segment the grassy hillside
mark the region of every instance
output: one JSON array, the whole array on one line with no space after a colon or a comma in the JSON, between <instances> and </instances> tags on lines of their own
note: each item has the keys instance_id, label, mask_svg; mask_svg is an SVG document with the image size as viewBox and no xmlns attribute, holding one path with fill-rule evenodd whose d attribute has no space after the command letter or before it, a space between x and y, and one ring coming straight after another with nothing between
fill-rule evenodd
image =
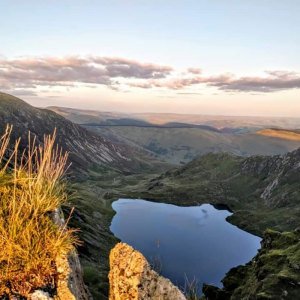
<instances>
[{"instance_id":1,"label":"grassy hillside","mask_svg":"<svg viewBox=\"0 0 300 300\"><path fill-rule=\"evenodd\" d=\"M297 149L300 145L300 140L284 139L274 136L268 136L254 133L240 134L230 134L199 128L154 128L117 126L105 127L90 126L89 129L113 141L123 143L139 149L145 149L156 158L172 163L186 163L201 155L211 152L227 152L232 154L244 156L257 155L271 155L282 154Z\"/></svg>"},{"instance_id":2,"label":"grassy hillside","mask_svg":"<svg viewBox=\"0 0 300 300\"><path fill-rule=\"evenodd\" d=\"M285 140L300 141L300 130L292 130L274 129L265 129L258 132L256 133L258 134L266 136L280 138Z\"/></svg>"},{"instance_id":3,"label":"grassy hillside","mask_svg":"<svg viewBox=\"0 0 300 300\"><path fill-rule=\"evenodd\" d=\"M230 270L222 281L224 287L221 289L205 284L203 290L205 297L202 299L219 300L245 300L249 299L270 300L277 300L286 299L288 300L299 299L300 289L300 235L300 229L290 232L286 232L282 233L270 230L266 231L263 236L262 247L259 252L249 263L244 266L239 266Z\"/></svg>"},{"instance_id":4,"label":"grassy hillside","mask_svg":"<svg viewBox=\"0 0 300 300\"><path fill-rule=\"evenodd\" d=\"M196 205L204 203L221 204L227 204L235 213L227 219L232 223L248 231L261 236L264 230L268 228L281 231L286 230L292 230L300 226L300 187L298 179L300 178L300 149L281 156L256 156L245 158L224 154L208 154L201 157L180 168L168 172L149 182L142 182L135 188L131 188L127 196L138 197L182 205Z\"/></svg>"},{"instance_id":5,"label":"grassy hillside","mask_svg":"<svg viewBox=\"0 0 300 300\"><path fill-rule=\"evenodd\" d=\"M0 134L4 132L6 124L12 124L14 127L11 140L13 141L21 136L20 150L27 147L26 143L29 131L36 136L38 143L43 143L43 138L45 134L52 134L56 127L57 137L57 143L61 146L64 151L70 152L69 158L72 163L72 168L79 173L86 173L89 168L97 165L108 166L124 173L141 172L147 172L160 167L161 163L149 158L146 153L141 152L124 145L114 143L82 127L47 109L40 109L33 107L20 99L10 95L0 92Z\"/></svg>"}]
</instances>

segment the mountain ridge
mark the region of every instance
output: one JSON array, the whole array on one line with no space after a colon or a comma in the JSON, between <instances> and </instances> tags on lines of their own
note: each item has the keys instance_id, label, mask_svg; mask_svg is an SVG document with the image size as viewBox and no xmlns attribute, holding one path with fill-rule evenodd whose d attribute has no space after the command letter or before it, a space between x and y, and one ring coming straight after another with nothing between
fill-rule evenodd
<instances>
[{"instance_id":1,"label":"mountain ridge","mask_svg":"<svg viewBox=\"0 0 300 300\"><path fill-rule=\"evenodd\" d=\"M52 134L56 129L57 138L57 142L64 151L70 151L69 157L75 171L76 170L85 172L96 164L109 166L117 169L123 172L128 172L137 171L143 163L147 168L147 161L139 158L143 156L142 153L138 153L126 145L121 145L108 140L70 121L50 110L35 108L19 98L0 92L0 121L2 125L1 132L3 132L7 124L11 124L15 127L12 133L12 140L15 140L21 136L21 149L26 147L29 131L37 137L37 142L42 143L44 134Z\"/></svg>"},{"instance_id":2,"label":"mountain ridge","mask_svg":"<svg viewBox=\"0 0 300 300\"><path fill-rule=\"evenodd\" d=\"M264 130L266 126L285 125L288 127L292 124L300 126L296 121L288 119L281 120L276 118L269 123L268 119L261 124L259 123L263 118L249 118L243 121L241 118L210 116L176 115L169 116L168 114L123 114L104 112L80 110L55 107L57 108L51 108L65 117L106 138L115 142L121 143L140 150L143 150L157 159L171 163L178 164L187 163L199 156L211 152L220 152L224 151L237 155L247 156L259 154L264 155L282 154L300 147L300 139L283 139L275 135L271 136L260 134L256 131ZM222 124L218 122L226 122Z\"/></svg>"}]
</instances>

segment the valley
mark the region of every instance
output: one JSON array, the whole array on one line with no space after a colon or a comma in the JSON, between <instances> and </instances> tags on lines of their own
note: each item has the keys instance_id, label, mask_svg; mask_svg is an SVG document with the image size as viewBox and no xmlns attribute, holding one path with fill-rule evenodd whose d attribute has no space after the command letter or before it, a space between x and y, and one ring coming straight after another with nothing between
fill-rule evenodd
<instances>
[{"instance_id":1,"label":"valley","mask_svg":"<svg viewBox=\"0 0 300 300\"><path fill-rule=\"evenodd\" d=\"M112 203L121 198L136 199L140 198L182 206L198 206L202 204L225 205L234 213L225 219L230 223L248 232L265 239L270 235L281 255L288 255L293 263L288 264L277 256L273 258L273 252L264 248L258 255L259 259L266 253L268 260L271 254L272 260L265 262L264 277L269 278L271 272L278 274L284 270L287 283L282 281L282 274L271 277L270 285L260 286L253 293L269 289L266 297L260 299L271 299L278 292L277 288L270 288L271 283L288 291L299 288L288 283L297 280L299 275L294 261L298 256L297 243L294 238L298 233L291 232L300 226L299 177L300 149L287 152L290 146L297 148L297 141L288 136L277 138L271 137L259 133L248 133L244 135L250 136L254 135L256 149L261 137L261 152L267 139L270 143L264 151L280 151L272 148L272 142L280 140L284 147L279 149L283 154L270 156L242 154L234 149L211 147L211 153L206 149L195 159L180 166L180 158L172 160L162 154L157 156L141 145L147 141L151 129L163 142L169 143L166 137L191 143L199 133L206 138L206 143L218 135L218 145L225 145L227 134L206 128L177 128L178 136L170 134L174 128L113 127L118 135L128 139L138 135L140 145L104 137L90 129L77 125L49 110L37 109L14 97L0 93L0 114L1 124L11 123L14 127L14 137L20 136L26 141L29 130L35 135L40 144L44 133L52 133L57 126L57 138L64 150L70 151L70 161L72 165L68 178L68 193L73 196L70 206L62 207L65 215L69 214L72 206L76 207L69 226L80 229L79 236L83 243L78 249L84 273L84 279L95 299L107 299L109 286L107 275L109 270L108 259L109 252L119 240L109 230L115 212L112 207ZM204 289L208 295L215 295L213 299L226 299L224 295L232 298L234 293L248 293L249 282L257 279L250 262L245 269L234 269L223 279L236 282L234 287L224 283L225 291L205 284ZM243 282L236 281L239 276L237 272L245 274ZM185 141L186 130L195 137ZM285 236L292 237L293 243L286 245ZM276 269L270 269L273 262L276 262ZM247 142L252 145L254 141L248 138ZM281 237L280 232L289 231ZM240 135L230 134L238 139ZM298 132L294 130L293 137ZM168 134L161 134L164 130ZM133 132L131 136L129 129Z\"/></svg>"},{"instance_id":2,"label":"valley","mask_svg":"<svg viewBox=\"0 0 300 300\"><path fill-rule=\"evenodd\" d=\"M170 163L179 164L184 164L204 154L212 152L227 152L232 154L241 156L262 155L271 155L282 154L297 149L300 145L300 138L282 138L279 134L275 135L252 132L253 133L233 134L223 133L216 130L197 128L159 128L128 126L85 126L84 127L98 134L116 142L122 143L138 149L142 149L157 159Z\"/></svg>"},{"instance_id":3,"label":"valley","mask_svg":"<svg viewBox=\"0 0 300 300\"><path fill-rule=\"evenodd\" d=\"M148 155L164 162L175 164L184 164L204 154L211 152L226 152L240 156L284 154L300 147L300 135L291 130L300 127L300 119L293 118L230 117L165 114L125 114L79 110L67 108L50 107L50 109L99 135L115 142L127 145L133 148L146 151Z\"/></svg>"},{"instance_id":4,"label":"valley","mask_svg":"<svg viewBox=\"0 0 300 300\"><path fill-rule=\"evenodd\" d=\"M300 0L236 1L170 1L98 1L44 1L0 0L0 300L300 300L300 34Z\"/></svg>"}]
</instances>

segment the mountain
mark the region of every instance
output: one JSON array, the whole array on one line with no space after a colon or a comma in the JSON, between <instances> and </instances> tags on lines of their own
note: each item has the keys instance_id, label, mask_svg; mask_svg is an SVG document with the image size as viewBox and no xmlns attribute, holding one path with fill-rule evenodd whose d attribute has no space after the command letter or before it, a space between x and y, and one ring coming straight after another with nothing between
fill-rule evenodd
<instances>
[{"instance_id":1,"label":"mountain","mask_svg":"<svg viewBox=\"0 0 300 300\"><path fill-rule=\"evenodd\" d=\"M300 191L298 179L300 174L300 149L285 153L290 148L295 149L299 142L293 136L299 132L295 129L280 131L280 137L272 135L278 128L272 129L272 134L264 128L258 131L244 134L224 133L224 129L211 129L210 125L196 124L192 128L186 127L184 119L168 120L164 123L153 126L149 119L135 119L134 127L130 125L131 116L108 113L103 122L112 122L114 126L99 126L97 118L89 121L89 130L70 121L50 110L34 108L20 99L0 93L0 130L3 131L7 123L14 125L13 139L22 136L24 148L29 130L35 134L40 143L44 134L51 134L57 126L57 140L64 150L71 151L70 158L73 164L73 170L84 175L70 187L71 195L76 190L75 209L69 226L81 229L79 235L83 243L78 249L84 272L84 279L96 299L107 299L108 289L107 275L108 271L108 253L118 240L109 230L114 212L110 204L115 200L124 197L149 199L184 206L210 203L220 209L230 209L233 213L227 220L247 231L264 238L262 249L255 258L244 267L233 268L223 280L224 286L223 290L207 285L203 288L210 300L229 299L276 299L279 292L281 299L286 299L295 292L298 293L299 271L299 235L296 228L300 226ZM161 175L147 174L153 171L160 172L166 165L149 158L146 152L163 158L166 153L156 153L167 148L170 158L183 151L178 148L188 144L192 147L201 144L201 156L186 164L166 172ZM245 157L236 154L255 154L258 148L261 153L275 153L280 150L281 155L267 156L260 155ZM106 137L102 137L102 132L93 133L100 128L107 130ZM154 141L158 139L150 148L146 145L146 141ZM205 153L211 150L215 152L222 150L232 153ZM116 141L110 141L107 137L114 136ZM68 214L71 209L65 207L64 212ZM192 153L191 149L186 149L185 153ZM253 298L243 297L247 294ZM268 228L273 229L264 232Z\"/></svg>"},{"instance_id":2,"label":"mountain","mask_svg":"<svg viewBox=\"0 0 300 300\"><path fill-rule=\"evenodd\" d=\"M245 158L224 153L218 154L211 153L204 155L182 167L171 170L152 180L144 183L143 189L140 184L136 189L132 188L128 194L131 198L138 197L181 205L198 205L204 203L210 203L216 205L222 204L230 208L235 213L227 219L228 221L251 233L261 236L267 228L280 231L288 231L300 227L300 187L299 183L300 173L300 148L292 152L283 155L269 156L254 156Z\"/></svg>"},{"instance_id":3,"label":"mountain","mask_svg":"<svg viewBox=\"0 0 300 300\"><path fill-rule=\"evenodd\" d=\"M172 163L186 163L196 158L201 155L211 152L228 152L236 155L247 156L260 154L261 155L270 155L283 154L287 152L292 151L300 147L300 140L284 139L255 133L239 134L229 134L202 128L162 128L115 126L86 126L91 130L113 141L129 145L137 148L146 150L156 158Z\"/></svg>"},{"instance_id":4,"label":"mountain","mask_svg":"<svg viewBox=\"0 0 300 300\"><path fill-rule=\"evenodd\" d=\"M263 116L265 117L255 116L228 116L208 115L186 114L178 114L156 113L140 113L132 115L150 123L162 124L169 122L178 122L194 124L199 125L205 125L213 127L220 129L229 128L242 128L247 129L248 132L256 131L258 127L259 128L286 128L291 129L300 128L300 118L275 117L271 117Z\"/></svg>"},{"instance_id":5,"label":"mountain","mask_svg":"<svg viewBox=\"0 0 300 300\"><path fill-rule=\"evenodd\" d=\"M149 154L156 158L167 162L176 164L189 162L199 156L211 152L226 152L241 156L260 155L270 155L283 154L287 152L292 151L300 147L300 139L288 139L278 135L264 134L265 124L279 125L279 124L288 126L297 125L298 119L279 119L273 118L267 119L250 117L243 119L236 117L226 117L202 116L187 115L159 114L135 114L129 115L114 113L105 113L94 111L87 111L57 107L51 108L65 117L73 121L81 124L88 129L112 141L128 145L137 149L144 150ZM228 127L216 128L213 121L224 122L230 122L233 124L244 124L245 127ZM225 123L223 125L229 126L231 124ZM263 124L258 124L260 120Z\"/></svg>"},{"instance_id":6,"label":"mountain","mask_svg":"<svg viewBox=\"0 0 300 300\"><path fill-rule=\"evenodd\" d=\"M144 153L138 152L130 147L112 142L70 121L50 110L37 108L33 107L20 99L4 93L0 93L0 133L3 133L7 124L13 125L12 141L20 137L22 138L20 148L22 149L27 146L28 134L29 131L37 137L37 142L42 144L43 135L53 134L56 127L57 135L57 142L62 149L70 152L69 158L72 165L73 170L84 172L93 167L98 166L108 166L116 169L122 172L138 172L143 168L151 168L151 160Z\"/></svg>"}]
</instances>

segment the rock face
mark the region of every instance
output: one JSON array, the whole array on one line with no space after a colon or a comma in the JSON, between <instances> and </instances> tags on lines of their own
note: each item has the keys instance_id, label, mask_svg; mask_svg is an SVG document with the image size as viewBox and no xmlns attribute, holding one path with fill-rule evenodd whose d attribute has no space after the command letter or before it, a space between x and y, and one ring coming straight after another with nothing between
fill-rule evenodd
<instances>
[{"instance_id":1,"label":"rock face","mask_svg":"<svg viewBox=\"0 0 300 300\"><path fill-rule=\"evenodd\" d=\"M62 255L56 260L57 270L57 280L56 293L57 293L54 297L54 299L65 300L93 300L93 298L89 292L83 281L83 277L82 270L77 254L75 252L68 255ZM31 300L54 300L48 293L40 290L36 290L30 297Z\"/></svg>"},{"instance_id":2,"label":"rock face","mask_svg":"<svg viewBox=\"0 0 300 300\"><path fill-rule=\"evenodd\" d=\"M150 268L149 264L143 255L130 246L124 243L119 243L111 250L110 257L110 271L109 275L110 287L110 292L109 299L112 300L178 300L186 300L186 298L178 288L172 284L170 280L164 278Z\"/></svg>"},{"instance_id":3,"label":"rock face","mask_svg":"<svg viewBox=\"0 0 300 300\"><path fill-rule=\"evenodd\" d=\"M75 252L67 254L63 254L58 257L56 261L57 271L57 295L60 300L91 300L93 299L84 283L83 278L83 273L81 265L77 254L75 250L73 251ZM65 225L65 222L60 208L56 208L52 215L53 222L57 224L63 229Z\"/></svg>"},{"instance_id":4,"label":"rock face","mask_svg":"<svg viewBox=\"0 0 300 300\"><path fill-rule=\"evenodd\" d=\"M39 290L36 290L31 296L31 300L52 300L53 298L49 296L49 293Z\"/></svg>"},{"instance_id":5,"label":"rock face","mask_svg":"<svg viewBox=\"0 0 300 300\"><path fill-rule=\"evenodd\" d=\"M72 253L68 255L63 255L56 260L58 274L57 289L57 293L58 299L63 300L91 300L93 299L83 281L83 275L82 270L77 253Z\"/></svg>"},{"instance_id":6,"label":"rock face","mask_svg":"<svg viewBox=\"0 0 300 300\"><path fill-rule=\"evenodd\" d=\"M65 300L94 300L88 289L85 285L83 279L83 273L81 265L77 254L74 249L74 252L66 254L62 253L56 260L57 273L56 282L56 294L54 297L54 299ZM65 225L65 222L60 208L56 208L52 213L52 219L54 223L58 225L63 229ZM53 298L48 293L41 290L36 290L30 297L31 300L53 300Z\"/></svg>"},{"instance_id":7,"label":"rock face","mask_svg":"<svg viewBox=\"0 0 300 300\"><path fill-rule=\"evenodd\" d=\"M83 279L83 273L81 265L76 250L75 252L66 254L62 253L56 260L57 273L56 292L54 299L65 300L94 300L88 289L85 285ZM52 213L51 217L54 223L58 225L63 229L65 225L65 222L63 217L61 208L56 208ZM41 290L36 290L30 297L31 300L54 300L48 293Z\"/></svg>"}]
</instances>

